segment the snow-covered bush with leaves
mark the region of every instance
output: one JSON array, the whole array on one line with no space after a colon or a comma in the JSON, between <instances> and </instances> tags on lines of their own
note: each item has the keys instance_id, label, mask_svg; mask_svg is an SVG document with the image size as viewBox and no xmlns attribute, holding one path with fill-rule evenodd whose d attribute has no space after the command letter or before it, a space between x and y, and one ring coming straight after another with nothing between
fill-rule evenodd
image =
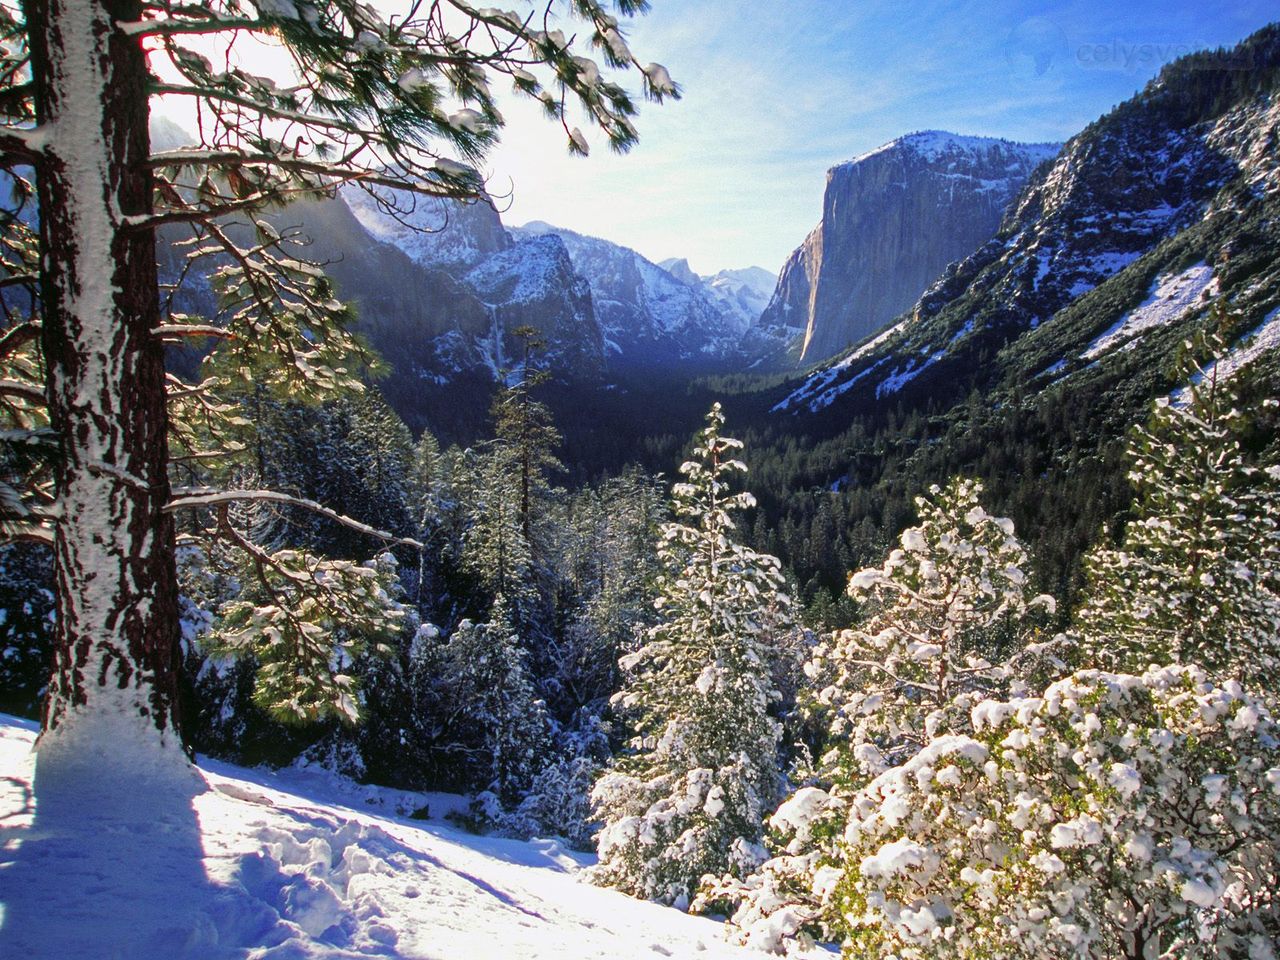
<instances>
[{"instance_id":1,"label":"snow-covered bush with leaves","mask_svg":"<svg viewBox=\"0 0 1280 960\"><path fill-rule=\"evenodd\" d=\"M625 686L613 700L620 713L631 722L634 738L593 790L594 807L604 826L598 838L599 864L592 870L592 880L646 898L687 905L704 874L745 876L763 859L762 824L779 791L778 726L767 710L776 695L768 681L769 652L764 649L760 611L785 606L778 559L749 550L735 540L732 513L755 505L750 494L730 492L731 477L747 469L734 455L742 444L721 434L724 418L716 403L673 492L674 522L663 524L659 552L663 567L657 604L660 619L639 649L621 660Z\"/></svg>"},{"instance_id":2,"label":"snow-covered bush with leaves","mask_svg":"<svg viewBox=\"0 0 1280 960\"><path fill-rule=\"evenodd\" d=\"M827 758L843 769L834 776L854 784L904 760L935 734L967 729L969 708L983 697L1004 692L1012 681L1032 676L1038 667L1056 667L1049 646L1030 644L1038 629L1037 611L1053 612L1053 597L1035 594L1029 585L1028 555L1010 519L989 515L980 502L981 483L957 478L944 489L932 486L929 497L917 497L918 523L902 532L899 547L891 551L882 566L863 569L850 576L849 593L863 605L867 617L853 629L840 631L816 649L807 671L815 684L817 704L828 712L834 750Z\"/></svg>"},{"instance_id":3,"label":"snow-covered bush with leaves","mask_svg":"<svg viewBox=\"0 0 1280 960\"><path fill-rule=\"evenodd\" d=\"M820 760L818 777L831 793L807 786L788 799L773 817L772 857L746 882L725 876L703 889L702 901L731 906L730 925L738 939L779 953L810 937L826 939L837 924L830 900L842 862L839 846L846 799L874 776L911 756L936 734L970 731L970 709L984 698L1024 692L1068 671L1060 656L1064 639L1036 642L1042 611L1053 612L1053 598L1035 595L1029 586L1027 553L1008 518L990 516L980 503L981 485L975 480L957 479L917 500L918 524L907 529L881 566L862 569L850 577L849 593L863 605L863 622L818 645L805 669L814 686L809 708L828 724L829 748Z\"/></svg>"},{"instance_id":4,"label":"snow-covered bush with leaves","mask_svg":"<svg viewBox=\"0 0 1280 960\"><path fill-rule=\"evenodd\" d=\"M726 913L732 938L750 947L778 954L811 946L813 942L837 939L828 920L830 897L842 871L836 866L838 842L844 827L845 802L816 786L805 786L793 793L769 819L769 847L775 854L744 879L730 875L706 879L693 905L695 910Z\"/></svg>"},{"instance_id":5,"label":"snow-covered bush with leaves","mask_svg":"<svg viewBox=\"0 0 1280 960\"><path fill-rule=\"evenodd\" d=\"M1085 560L1091 593L1076 617L1092 660L1105 668L1139 670L1151 663L1188 662L1262 683L1280 677L1280 466L1251 463L1239 442L1248 420L1235 385L1228 379L1189 362L1184 371L1193 381L1179 401L1158 400L1147 425L1132 432L1128 449L1129 479L1136 493L1135 517L1126 525L1120 545L1096 547Z\"/></svg>"},{"instance_id":6,"label":"snow-covered bush with leaves","mask_svg":"<svg viewBox=\"0 0 1280 960\"><path fill-rule=\"evenodd\" d=\"M846 957L953 958L1273 958L1279 929L1280 735L1271 704L1247 693L1235 680L1217 685L1195 666L1168 666L1138 676L1085 671L1055 683L1037 697L985 701L973 708L973 736L946 734L934 738L908 761L883 773L851 798L843 852L847 870L835 889Z\"/></svg>"},{"instance_id":7,"label":"snow-covered bush with leaves","mask_svg":"<svg viewBox=\"0 0 1280 960\"><path fill-rule=\"evenodd\" d=\"M589 850L594 848L593 840L596 824L593 818L590 799L591 789L600 772L600 763L590 756L573 756L551 761L538 772L514 811L496 813L493 819L495 827L501 832L524 839L535 837L558 837L575 849Z\"/></svg>"}]
</instances>

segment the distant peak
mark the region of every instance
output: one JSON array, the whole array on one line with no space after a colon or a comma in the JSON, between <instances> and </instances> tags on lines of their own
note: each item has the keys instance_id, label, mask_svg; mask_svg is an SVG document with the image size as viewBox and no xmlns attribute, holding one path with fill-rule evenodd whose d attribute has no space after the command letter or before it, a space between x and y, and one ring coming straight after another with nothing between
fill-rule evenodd
<instances>
[{"instance_id":1,"label":"distant peak","mask_svg":"<svg viewBox=\"0 0 1280 960\"><path fill-rule=\"evenodd\" d=\"M658 265L677 280L687 285L695 285L700 282L700 278L691 268L686 258L670 258L660 262Z\"/></svg>"},{"instance_id":2,"label":"distant peak","mask_svg":"<svg viewBox=\"0 0 1280 960\"><path fill-rule=\"evenodd\" d=\"M1056 154L1062 145L1058 143L1026 143L1009 140L1005 138L964 135L941 130L930 129L905 134L838 166L846 166L860 163L874 156L894 150L908 149L930 161L936 160L942 155L955 152L984 153L994 148L1003 148L1012 152L1023 153L1036 160L1046 159Z\"/></svg>"},{"instance_id":3,"label":"distant peak","mask_svg":"<svg viewBox=\"0 0 1280 960\"><path fill-rule=\"evenodd\" d=\"M539 234L558 233L560 229L551 224L540 220L533 220L522 225L517 229L533 234Z\"/></svg>"}]
</instances>

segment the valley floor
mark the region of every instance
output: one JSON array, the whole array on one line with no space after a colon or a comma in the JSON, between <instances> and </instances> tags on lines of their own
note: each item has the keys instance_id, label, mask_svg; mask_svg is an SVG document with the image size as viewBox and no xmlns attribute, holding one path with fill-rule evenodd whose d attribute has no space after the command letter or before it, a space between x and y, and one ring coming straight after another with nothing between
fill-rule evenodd
<instances>
[{"instance_id":1,"label":"valley floor","mask_svg":"<svg viewBox=\"0 0 1280 960\"><path fill-rule=\"evenodd\" d=\"M32 794L34 724L0 714L0 955L28 960L218 958L290 960L376 956L452 960L620 960L665 957L743 960L764 955L725 943L719 924L588 885L578 875L590 859L551 841L524 842L473 836L439 823L408 819L406 814L427 804L435 820L460 798L380 790L306 770L271 772L202 761L194 796L183 801L126 795L119 803L63 804L63 809L42 809Z\"/></svg>"}]
</instances>

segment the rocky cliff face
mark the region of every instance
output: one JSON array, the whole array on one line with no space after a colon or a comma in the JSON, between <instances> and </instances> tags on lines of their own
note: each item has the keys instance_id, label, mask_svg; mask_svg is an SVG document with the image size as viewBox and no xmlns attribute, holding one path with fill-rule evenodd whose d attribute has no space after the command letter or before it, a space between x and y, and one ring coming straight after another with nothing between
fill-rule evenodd
<instances>
[{"instance_id":1,"label":"rocky cliff face","mask_svg":"<svg viewBox=\"0 0 1280 960\"><path fill-rule=\"evenodd\" d=\"M546 345L546 359L554 369L582 374L598 373L604 365L603 342L587 281L578 274L563 241L555 235L519 239L504 250L482 260L462 277L467 285L485 303L492 318L491 346L488 355L496 372L514 366L522 348L513 332L522 327L533 327Z\"/></svg>"},{"instance_id":2,"label":"rocky cliff face","mask_svg":"<svg viewBox=\"0 0 1280 960\"><path fill-rule=\"evenodd\" d=\"M1059 151L1057 144L1022 144L929 131L906 136L828 171L822 221L784 266L774 295L758 325L777 341L800 337L799 362L816 363L878 332L913 303L947 265L971 253L994 235L1008 206L1036 167Z\"/></svg>"},{"instance_id":3,"label":"rocky cliff face","mask_svg":"<svg viewBox=\"0 0 1280 960\"><path fill-rule=\"evenodd\" d=\"M483 200L464 204L431 197L418 197L399 191L380 191L380 197L391 205L379 204L379 199L366 190L351 185L342 191L342 198L360 223L375 238L396 247L418 263L445 269L468 268L490 255L508 249L512 243L498 212L489 202Z\"/></svg>"},{"instance_id":4,"label":"rocky cliff face","mask_svg":"<svg viewBox=\"0 0 1280 960\"><path fill-rule=\"evenodd\" d=\"M545 344L544 359L558 376L590 382L603 374L602 342L589 287L575 271L564 244L555 238L515 238L506 230L497 211L486 201L464 204L391 192L384 199L394 205L389 209L363 190L348 187L339 200L304 214L305 227L316 236L316 252L324 255L342 295L358 303L361 327L394 368L388 393L409 395L414 381L443 384L463 374L498 377L518 364L521 353L514 330L525 325L537 330Z\"/></svg>"},{"instance_id":5,"label":"rocky cliff face","mask_svg":"<svg viewBox=\"0 0 1280 960\"><path fill-rule=\"evenodd\" d=\"M1026 185L994 238L948 269L889 330L808 378L777 403L776 411L873 411L882 404L947 407L973 392L1008 395L987 401L994 406L1044 390L1073 392L1109 421L1130 422L1151 398L1178 386L1168 381L1168 360L1192 332L1209 321L1210 304L1219 300L1231 313L1224 334L1238 345L1237 362L1246 356L1280 383L1280 356L1263 346L1280 340L1280 127L1280 26L1263 29L1235 50L1195 54L1168 66L1143 92L1086 128Z\"/></svg>"},{"instance_id":6,"label":"rocky cliff face","mask_svg":"<svg viewBox=\"0 0 1280 960\"><path fill-rule=\"evenodd\" d=\"M577 272L588 282L608 362L614 369L681 366L715 368L736 362L738 341L744 328L738 314L723 307L684 262L686 276L677 276L626 247L536 221L512 231L524 243L530 238L558 237L566 247Z\"/></svg>"}]
</instances>

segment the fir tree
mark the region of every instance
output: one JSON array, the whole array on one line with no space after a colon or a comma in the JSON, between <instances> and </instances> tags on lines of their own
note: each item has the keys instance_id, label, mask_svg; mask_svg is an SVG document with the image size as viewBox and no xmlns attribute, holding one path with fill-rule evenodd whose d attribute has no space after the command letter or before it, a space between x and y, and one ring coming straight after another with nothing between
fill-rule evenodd
<instances>
[{"instance_id":1,"label":"fir tree","mask_svg":"<svg viewBox=\"0 0 1280 960\"><path fill-rule=\"evenodd\" d=\"M526 542L532 544L535 501L546 496L548 488L547 477L548 472L564 469L553 452L562 440L547 407L532 397L532 390L546 381L548 374L534 365L536 352L546 346L532 327L519 326L513 332L523 343L523 360L516 381L498 392L492 408L496 440L510 448L514 466L518 472L519 512L521 531Z\"/></svg>"},{"instance_id":2,"label":"fir tree","mask_svg":"<svg viewBox=\"0 0 1280 960\"><path fill-rule=\"evenodd\" d=\"M512 626L508 605L500 595L495 602L491 619L480 625L464 619L442 650L441 684L447 701L446 713L456 749L469 754L474 786L494 793L503 804L515 804L547 760L548 722L544 705L538 697L526 669L527 656Z\"/></svg>"},{"instance_id":3,"label":"fir tree","mask_svg":"<svg viewBox=\"0 0 1280 960\"><path fill-rule=\"evenodd\" d=\"M787 602L780 594L782 579L776 558L758 554L737 542L732 514L755 505L751 494L730 492L732 477L746 468L733 454L742 444L721 434L724 418L716 403L671 495L675 521L663 525L658 549L663 571L656 606L660 617L640 649L622 659L626 682L614 701L635 732L629 748L598 783L593 796L598 817L606 823L598 839L600 863L593 871L593 880L645 898L687 905L704 874L745 874L761 857L762 819L779 792L778 727L767 711L775 693L769 684L769 652L763 648L761 610Z\"/></svg>"},{"instance_id":4,"label":"fir tree","mask_svg":"<svg viewBox=\"0 0 1280 960\"><path fill-rule=\"evenodd\" d=\"M988 514L980 501L981 483L958 479L917 499L917 524L906 529L882 565L861 570L850 576L848 593L861 604L861 622L818 645L805 669L813 685L809 707L815 722L826 721L828 750L820 761L817 779L829 789L806 786L788 799L770 819L776 831L773 856L746 883L724 876L703 890L704 903L733 906L731 922L745 941L781 951L783 939L799 935L840 939L845 922L833 902L834 882L845 868L842 846L850 798L876 776L912 758L932 737L971 732L971 708L986 698L1037 688L1065 668L1054 653L1059 642L1035 643L1038 609L1054 609L1051 597L1035 595L1029 586L1027 553L1010 520Z\"/></svg>"},{"instance_id":5,"label":"fir tree","mask_svg":"<svg viewBox=\"0 0 1280 960\"><path fill-rule=\"evenodd\" d=\"M455 487L463 514L465 528L462 537L462 564L489 597L503 595L521 606L532 592L533 556L529 541L526 537L520 509L520 463L517 449L502 442L489 442L481 450L469 451L469 469L459 478L462 482Z\"/></svg>"},{"instance_id":6,"label":"fir tree","mask_svg":"<svg viewBox=\"0 0 1280 960\"><path fill-rule=\"evenodd\" d=\"M1196 663L1217 674L1269 685L1280 671L1280 467L1253 464L1240 445L1248 424L1235 383L1219 374L1216 362L1206 371L1193 358L1205 348L1221 357L1224 344L1212 336L1184 361L1183 371L1191 383L1178 399L1157 401L1147 424L1133 431L1128 448L1129 480L1136 494L1135 517L1126 525L1119 546L1099 546L1085 559L1091 592L1076 618L1093 660L1110 668L1139 670L1152 663Z\"/></svg>"}]
</instances>

